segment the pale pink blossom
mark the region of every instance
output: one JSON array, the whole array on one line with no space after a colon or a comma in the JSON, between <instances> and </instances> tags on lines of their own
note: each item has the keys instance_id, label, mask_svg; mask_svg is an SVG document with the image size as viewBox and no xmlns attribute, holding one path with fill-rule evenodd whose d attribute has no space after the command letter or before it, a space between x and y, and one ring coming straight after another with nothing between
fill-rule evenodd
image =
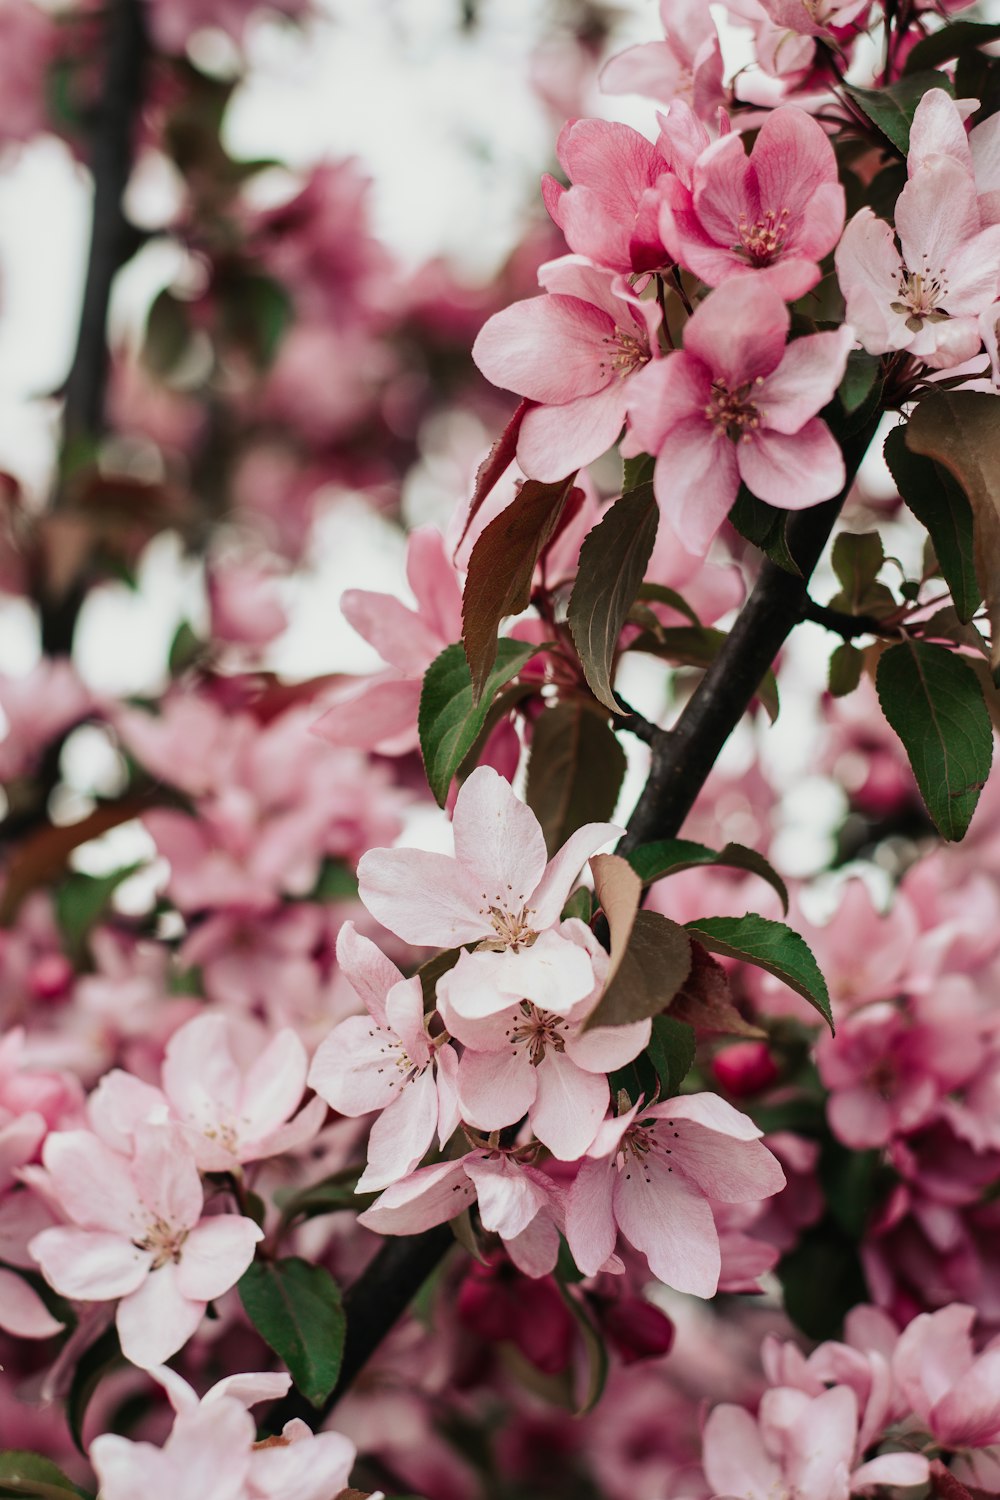
<instances>
[{"instance_id":1,"label":"pale pink blossom","mask_svg":"<svg viewBox=\"0 0 1000 1500\"><path fill-rule=\"evenodd\" d=\"M183 1025L167 1042L161 1082L173 1116L181 1124L200 1171L233 1171L243 1164L299 1149L319 1131L327 1114L321 1100L313 1099L297 1113L306 1085L308 1060L305 1047L294 1030L284 1027L268 1040L258 1028L220 1015L200 1015Z\"/></svg>"},{"instance_id":2,"label":"pale pink blossom","mask_svg":"<svg viewBox=\"0 0 1000 1500\"><path fill-rule=\"evenodd\" d=\"M512 1260L525 1275L536 1277L549 1274L557 1262L560 1231L565 1227L562 1197L557 1185L537 1168L522 1164L513 1156L500 1150L476 1149L458 1159L423 1167L388 1187L371 1207L358 1216L358 1223L383 1235L412 1235L453 1218L476 1203L483 1228L501 1237Z\"/></svg>"},{"instance_id":3,"label":"pale pink blossom","mask_svg":"<svg viewBox=\"0 0 1000 1500\"><path fill-rule=\"evenodd\" d=\"M678 176L664 179L660 232L675 260L713 287L735 276L766 281L789 302L815 287L821 276L819 263L836 245L844 223L844 191L838 180L836 159L826 133L807 113L794 107L780 107L766 117L748 158L741 135L728 134L706 148L694 163L689 188Z\"/></svg>"},{"instance_id":4,"label":"pale pink blossom","mask_svg":"<svg viewBox=\"0 0 1000 1500\"><path fill-rule=\"evenodd\" d=\"M459 1123L454 1078L457 1057L449 1046L434 1047L426 1031L420 978L405 979L393 963L348 921L338 934L337 957L342 971L366 1005L367 1015L349 1017L334 1028L318 1048L309 1072L309 1084L336 1111L351 1118L381 1110L369 1136L367 1167L358 1184L358 1191L379 1190L411 1173L428 1149L436 1131L442 1149Z\"/></svg>"},{"instance_id":5,"label":"pale pink blossom","mask_svg":"<svg viewBox=\"0 0 1000 1500\"><path fill-rule=\"evenodd\" d=\"M648 1043L651 1026L649 1020L623 1026L583 1029L602 991L608 956L585 927L579 935L591 957L596 978L595 988L563 1017L523 999L491 1015L469 1018L449 1003L452 983L462 989L462 976L454 969L438 980L438 1010L449 1031L465 1048L456 1076L461 1118L486 1133L514 1124L526 1114L535 1136L560 1159L574 1162L590 1147L607 1111L611 1096L606 1075L633 1060Z\"/></svg>"},{"instance_id":6,"label":"pale pink blossom","mask_svg":"<svg viewBox=\"0 0 1000 1500\"><path fill-rule=\"evenodd\" d=\"M492 383L537 402L522 420L516 455L523 472L540 481L557 481L593 461L615 444L624 425L628 392L636 372L659 355L656 333L661 313L655 301L639 299L622 277L590 263L581 256L567 256L540 267L539 281L547 294L512 304L491 317L480 332L471 351L478 367Z\"/></svg>"},{"instance_id":7,"label":"pale pink blossom","mask_svg":"<svg viewBox=\"0 0 1000 1500\"><path fill-rule=\"evenodd\" d=\"M456 801L453 820L455 856L410 849L375 849L364 855L358 866L360 896L372 915L392 932L418 946L447 948L474 943L477 951L460 957L461 985L453 981L448 998L469 1017L509 1009L514 995L563 1015L593 990L593 964L587 950L556 925L582 863L621 831L614 824L592 823L579 828L551 860L547 860L544 838L535 814L515 796L509 784L489 766L479 766L465 781Z\"/></svg>"},{"instance_id":8,"label":"pale pink blossom","mask_svg":"<svg viewBox=\"0 0 1000 1500\"><path fill-rule=\"evenodd\" d=\"M846 26L860 18L870 8L871 0L760 0L760 4L775 24L803 35L818 36L828 34L831 28Z\"/></svg>"},{"instance_id":9,"label":"pale pink blossom","mask_svg":"<svg viewBox=\"0 0 1000 1500\"><path fill-rule=\"evenodd\" d=\"M660 0L659 13L665 35L663 40L633 46L612 57L602 70L600 81L603 90L611 94L634 93L668 104L677 97L687 103L703 119L711 119L724 101L722 56L717 28L708 7L700 0Z\"/></svg>"},{"instance_id":10,"label":"pale pink blossom","mask_svg":"<svg viewBox=\"0 0 1000 1500\"><path fill-rule=\"evenodd\" d=\"M228 559L215 564L208 570L207 583L212 637L217 640L258 648L272 641L284 631L288 623L288 616L279 596L276 575L261 561Z\"/></svg>"},{"instance_id":11,"label":"pale pink blossom","mask_svg":"<svg viewBox=\"0 0 1000 1500\"><path fill-rule=\"evenodd\" d=\"M791 321L783 300L773 288L756 279L727 281L698 306L684 329L684 348L651 365L632 380L629 395L629 435L622 452L656 454L654 486L657 499L686 549L703 554L735 501L741 479L757 497L782 509L801 509L833 497L844 484L844 464L840 448L817 413L831 399L843 374L854 333L847 324L835 332L812 334L785 345Z\"/></svg>"},{"instance_id":12,"label":"pale pink blossom","mask_svg":"<svg viewBox=\"0 0 1000 1500\"><path fill-rule=\"evenodd\" d=\"M923 1427L945 1448L981 1448L1000 1442L1000 1342L993 1340L982 1353L976 1354L970 1333L977 1313L973 1307L956 1304L934 1313L924 1313L914 1319L901 1335L893 1357L893 1373L903 1393Z\"/></svg>"},{"instance_id":13,"label":"pale pink blossom","mask_svg":"<svg viewBox=\"0 0 1000 1500\"><path fill-rule=\"evenodd\" d=\"M203 1191L195 1161L178 1126L140 1123L133 1132L134 1155L130 1158L113 1150L88 1130L50 1134L42 1151L49 1192L69 1222L37 1234L30 1247L47 1280L62 1295L83 1301L118 1301L116 1320L124 1356L140 1366L158 1365L182 1347L201 1322L207 1303L232 1287L251 1262L262 1231L251 1219L227 1214L205 1217Z\"/></svg>"},{"instance_id":14,"label":"pale pink blossom","mask_svg":"<svg viewBox=\"0 0 1000 1500\"><path fill-rule=\"evenodd\" d=\"M606 1121L578 1172L568 1198L566 1235L578 1267L586 1274L595 1274L613 1252L619 1232L647 1258L651 1271L666 1284L701 1297L713 1297L718 1287L721 1265L719 1239L708 1197L731 1203L751 1202L776 1194L786 1181L779 1163L760 1141L761 1134L752 1121L716 1096L699 1093L645 1107L638 1104L623 1115Z\"/></svg>"},{"instance_id":15,"label":"pale pink blossom","mask_svg":"<svg viewBox=\"0 0 1000 1500\"><path fill-rule=\"evenodd\" d=\"M558 159L570 181L568 190L548 173L542 180L543 199L552 219L561 228L571 250L613 271L629 274L656 270L670 262L658 229L660 198L656 183L669 167L656 146L628 125L597 119L569 120L556 143Z\"/></svg>"},{"instance_id":16,"label":"pale pink blossom","mask_svg":"<svg viewBox=\"0 0 1000 1500\"><path fill-rule=\"evenodd\" d=\"M26 676L0 678L0 706L6 734L0 744L0 781L5 782L33 773L46 746L96 711L97 703L95 697L80 680L74 667L67 658L43 658Z\"/></svg>"},{"instance_id":17,"label":"pale pink blossom","mask_svg":"<svg viewBox=\"0 0 1000 1500\"><path fill-rule=\"evenodd\" d=\"M391 670L374 675L358 685L339 687L324 699L326 710L312 730L329 744L370 749L386 755L404 754L418 747L417 714L424 673L444 648L462 638L462 586L439 531L429 526L411 531L407 545L407 579L417 607L411 608L395 596L359 589L348 590L341 596L340 609L354 629L376 649Z\"/></svg>"}]
</instances>

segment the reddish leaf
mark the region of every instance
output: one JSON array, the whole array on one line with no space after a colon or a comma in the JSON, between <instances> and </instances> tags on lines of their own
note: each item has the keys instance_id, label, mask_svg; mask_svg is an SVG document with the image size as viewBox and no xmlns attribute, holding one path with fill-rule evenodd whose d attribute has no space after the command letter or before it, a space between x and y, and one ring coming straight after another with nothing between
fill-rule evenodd
<instances>
[{"instance_id":1,"label":"reddish leaf","mask_svg":"<svg viewBox=\"0 0 1000 1500\"><path fill-rule=\"evenodd\" d=\"M483 503L513 461L515 456L521 423L528 411L535 403L525 398L520 403L477 471L474 489L464 527L458 545L462 543L475 516Z\"/></svg>"},{"instance_id":2,"label":"reddish leaf","mask_svg":"<svg viewBox=\"0 0 1000 1500\"><path fill-rule=\"evenodd\" d=\"M759 1039L767 1034L746 1021L734 1004L726 970L696 941L691 941L692 959L690 973L683 987L671 1006L671 1017L692 1024L699 1036L724 1034Z\"/></svg>"}]
</instances>

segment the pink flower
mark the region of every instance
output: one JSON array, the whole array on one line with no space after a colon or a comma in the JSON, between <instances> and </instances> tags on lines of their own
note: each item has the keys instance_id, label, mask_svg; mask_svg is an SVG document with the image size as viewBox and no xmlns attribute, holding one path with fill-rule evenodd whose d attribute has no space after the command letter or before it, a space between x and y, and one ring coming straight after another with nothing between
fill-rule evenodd
<instances>
[{"instance_id":1,"label":"pink flower","mask_svg":"<svg viewBox=\"0 0 1000 1500\"><path fill-rule=\"evenodd\" d=\"M556 926L582 862L621 831L613 824L591 823L576 831L551 861L547 861L544 837L534 813L515 796L509 784L490 767L480 766L465 780L456 800L453 820L455 856L409 849L375 849L364 855L358 866L359 894L373 916L396 935L415 945L448 948L477 942L477 951L461 958L462 984L452 983L449 1002L467 1016L491 1014L509 1008L515 996L563 1014L593 990L593 964L587 950Z\"/></svg>"},{"instance_id":2,"label":"pink flower","mask_svg":"<svg viewBox=\"0 0 1000 1500\"><path fill-rule=\"evenodd\" d=\"M452 986L462 989L463 977L455 967L438 982L439 1011L449 1031L465 1048L458 1070L457 1085L462 1118L486 1133L516 1123L526 1112L534 1135L560 1159L574 1162L591 1146L611 1101L607 1074L633 1060L649 1041L651 1022L583 1031L584 1025L602 990L608 957L585 927L579 935L589 952L598 980L593 991L562 1017L521 998L507 1008L482 1017L468 1018L449 1003Z\"/></svg>"},{"instance_id":3,"label":"pink flower","mask_svg":"<svg viewBox=\"0 0 1000 1500\"><path fill-rule=\"evenodd\" d=\"M700 0L660 0L659 12L666 39L631 47L612 57L601 72L601 89L611 94L636 93L668 104L677 97L689 104L702 119L711 119L723 102L723 62L717 29L708 7Z\"/></svg>"},{"instance_id":4,"label":"pink flower","mask_svg":"<svg viewBox=\"0 0 1000 1500\"><path fill-rule=\"evenodd\" d=\"M1000 1442L1000 1348L995 1341L982 1354L975 1355L970 1332L977 1313L973 1307L955 1304L932 1314L923 1313L911 1322L900 1337L893 1360L893 1371L902 1391L924 1428L945 1448L979 1448Z\"/></svg>"},{"instance_id":5,"label":"pink flower","mask_svg":"<svg viewBox=\"0 0 1000 1500\"><path fill-rule=\"evenodd\" d=\"M274 573L262 562L229 560L212 565L208 574L207 586L211 615L211 633L214 639L256 647L263 646L281 634L288 625L288 616L279 597Z\"/></svg>"},{"instance_id":6,"label":"pink flower","mask_svg":"<svg viewBox=\"0 0 1000 1500\"><path fill-rule=\"evenodd\" d=\"M232 1287L250 1264L262 1232L250 1219L231 1215L203 1216L203 1192L196 1165L178 1126L142 1123L134 1128L134 1156L124 1157L86 1130L50 1134L42 1151L50 1195L71 1223L41 1231L29 1246L49 1283L64 1296L85 1301L119 1301L116 1318L123 1354L134 1363L145 1367L161 1363L182 1347L200 1323L207 1303Z\"/></svg>"},{"instance_id":7,"label":"pink flower","mask_svg":"<svg viewBox=\"0 0 1000 1500\"><path fill-rule=\"evenodd\" d=\"M1000 224L983 220L971 151L957 107L941 90L929 90L916 109L908 159L908 179L895 205L895 232L868 208L860 209L847 226L836 254L836 266L849 317L864 348L874 354L903 349L938 369L963 363L977 354L982 342L978 320L996 299L1000 286Z\"/></svg>"},{"instance_id":8,"label":"pink flower","mask_svg":"<svg viewBox=\"0 0 1000 1500\"><path fill-rule=\"evenodd\" d=\"M386 1189L371 1207L358 1216L358 1223L381 1234L412 1235L453 1218L477 1202L482 1228L501 1237L513 1262L526 1276L537 1277L551 1273L556 1263L564 1220L560 1191L545 1174L502 1151L474 1150L461 1158L421 1168Z\"/></svg>"},{"instance_id":9,"label":"pink flower","mask_svg":"<svg viewBox=\"0 0 1000 1500\"><path fill-rule=\"evenodd\" d=\"M356 685L339 688L325 700L326 710L312 730L329 744L370 749L386 755L403 754L418 747L417 714L424 673L438 654L462 635L462 585L439 533L432 527L414 529L407 543L407 580L417 602L414 610L394 596L361 589L347 590L340 599L341 610L354 629L377 650L391 668Z\"/></svg>"},{"instance_id":10,"label":"pink flower","mask_svg":"<svg viewBox=\"0 0 1000 1500\"><path fill-rule=\"evenodd\" d=\"M655 146L628 125L596 119L568 121L557 142L557 156L572 185L567 189L548 173L542 180L543 199L553 220L562 229L571 250L608 269L628 275L657 269L670 262L658 230L660 195L655 186L669 166Z\"/></svg>"},{"instance_id":11,"label":"pink flower","mask_svg":"<svg viewBox=\"0 0 1000 1500\"><path fill-rule=\"evenodd\" d=\"M785 347L791 318L780 296L773 288L756 279L730 281L717 288L696 310L684 329L684 349L657 362L632 380L629 396L629 435L622 452L657 454L654 492L686 549L703 554L731 508L742 480L757 497L783 509L800 509L833 497L844 484L844 462L838 445L816 413L831 399L841 379L854 335L850 327L800 338Z\"/></svg>"},{"instance_id":12,"label":"pink flower","mask_svg":"<svg viewBox=\"0 0 1000 1500\"><path fill-rule=\"evenodd\" d=\"M621 277L593 265L580 256L568 256L540 267L539 280L548 294L512 304L489 319L477 337L471 353L481 372L494 384L538 402L522 419L516 457L525 474L542 481L557 481L596 459L615 444L624 425L628 391L633 375L658 354L656 332L661 316L656 302L638 298Z\"/></svg>"},{"instance_id":13,"label":"pink flower","mask_svg":"<svg viewBox=\"0 0 1000 1500\"><path fill-rule=\"evenodd\" d=\"M308 1060L304 1045L292 1028L281 1029L264 1046L258 1029L220 1015L199 1015L177 1030L167 1044L162 1076L163 1089L174 1117L184 1127L185 1137L201 1171L236 1171L239 1165L298 1149L319 1131L327 1114L322 1101L314 1099L296 1115L305 1088Z\"/></svg>"},{"instance_id":14,"label":"pink flower","mask_svg":"<svg viewBox=\"0 0 1000 1500\"><path fill-rule=\"evenodd\" d=\"M576 1263L585 1274L594 1275L613 1253L619 1230L633 1247L646 1256L652 1272L666 1284L701 1297L713 1297L718 1287L721 1264L718 1235L708 1197L727 1203L749 1202L772 1196L784 1186L785 1177L776 1159L760 1141L761 1133L750 1120L715 1095L701 1094L672 1099L649 1107L636 1105L624 1115L607 1120L579 1171L568 1199L566 1233Z\"/></svg>"},{"instance_id":15,"label":"pink flower","mask_svg":"<svg viewBox=\"0 0 1000 1500\"><path fill-rule=\"evenodd\" d=\"M0 743L0 781L6 782L33 773L46 746L93 713L97 707L96 700L80 680L73 665L66 657L43 658L25 677L0 677L0 707L6 730L5 736Z\"/></svg>"},{"instance_id":16,"label":"pink flower","mask_svg":"<svg viewBox=\"0 0 1000 1500\"><path fill-rule=\"evenodd\" d=\"M708 147L694 163L690 189L675 177L664 180L660 232L674 258L712 287L736 276L764 280L789 302L815 287L820 277L819 262L835 247L844 223L844 191L838 180L836 159L826 134L810 116L798 108L782 107L767 116L747 159L742 137L730 133Z\"/></svg>"},{"instance_id":17,"label":"pink flower","mask_svg":"<svg viewBox=\"0 0 1000 1500\"><path fill-rule=\"evenodd\" d=\"M827 34L832 27L847 26L870 7L871 0L760 0L761 5L774 23L803 35L816 36Z\"/></svg>"},{"instance_id":18,"label":"pink flower","mask_svg":"<svg viewBox=\"0 0 1000 1500\"><path fill-rule=\"evenodd\" d=\"M437 1129L442 1148L459 1124L454 1085L455 1053L447 1044L435 1051L426 1032L420 978L406 979L370 940L358 934L351 921L338 934L337 955L341 969L367 1007L367 1016L351 1016L332 1029L317 1051L309 1074L309 1083L333 1109L350 1118L382 1110L371 1130L368 1146L368 1167L357 1185L360 1192L382 1189L413 1171L427 1150Z\"/></svg>"}]
</instances>

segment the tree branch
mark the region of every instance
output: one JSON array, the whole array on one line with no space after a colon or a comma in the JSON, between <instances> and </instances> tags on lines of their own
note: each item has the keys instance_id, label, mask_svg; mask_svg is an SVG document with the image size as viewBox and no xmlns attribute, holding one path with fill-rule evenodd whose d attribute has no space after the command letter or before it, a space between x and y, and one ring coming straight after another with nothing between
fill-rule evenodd
<instances>
[{"instance_id":1,"label":"tree branch","mask_svg":"<svg viewBox=\"0 0 1000 1500\"><path fill-rule=\"evenodd\" d=\"M76 348L64 389L63 438L59 477L51 503L51 511L63 510L67 503L66 473L76 454L97 440L103 430L108 367L107 314L114 275L135 248L135 232L123 213L122 201L131 171L133 144L142 100L147 49L145 0L108 0L104 18L106 59L99 101L95 107L91 141L90 163L93 180L93 206L90 244ZM65 655L71 651L77 615L87 590L87 581L80 579L58 596L40 599L42 649L48 655Z\"/></svg>"},{"instance_id":2,"label":"tree branch","mask_svg":"<svg viewBox=\"0 0 1000 1500\"><path fill-rule=\"evenodd\" d=\"M900 635L898 628L869 615L856 615L819 604L807 596L804 602L801 616L802 620L814 623L841 636L843 640L850 641L861 635L868 634L885 637Z\"/></svg>"},{"instance_id":3,"label":"tree branch","mask_svg":"<svg viewBox=\"0 0 1000 1500\"><path fill-rule=\"evenodd\" d=\"M749 706L763 678L794 626L801 621L809 581L877 426L877 417L860 429L840 433L848 478L839 497L791 516L787 533L788 545L802 572L794 576L766 560L755 586L726 641L671 731L657 730L652 740L652 763L649 778L618 848L622 853L651 840L675 837L729 736ZM345 1295L348 1331L344 1363L338 1385L318 1412L294 1394L272 1413L267 1426L300 1416L315 1428L320 1425L454 1241L447 1224L418 1235L388 1242Z\"/></svg>"}]
</instances>

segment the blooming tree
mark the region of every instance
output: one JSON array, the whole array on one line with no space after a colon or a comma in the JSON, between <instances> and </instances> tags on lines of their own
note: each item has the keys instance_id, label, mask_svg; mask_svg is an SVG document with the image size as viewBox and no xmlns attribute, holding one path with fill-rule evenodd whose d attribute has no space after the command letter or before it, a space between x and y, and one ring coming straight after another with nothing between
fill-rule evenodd
<instances>
[{"instance_id":1,"label":"blooming tree","mask_svg":"<svg viewBox=\"0 0 1000 1500\"><path fill-rule=\"evenodd\" d=\"M852 1494L970 1500L1000 1493L1000 816L990 769L1000 710L1000 25L962 0L659 0L659 33L622 51L596 6L538 49L536 91L565 118L540 194L552 224L532 231L491 288L465 286L444 262L407 273L369 226L368 185L355 161L327 161L261 192L270 163L234 159L224 124L259 22L308 37L322 19L302 0L264 22L246 1L116 0L54 14L29 0L0 0L0 141L11 159L41 132L56 133L92 170L94 231L49 493L4 473L0 584L38 633L35 667L3 679L0 1049L0 1493L46 1500L360 1500L419 1493L427 1500L847 1500ZM323 525L359 498L405 536L407 598L353 584L339 607L384 665L363 675L296 673L282 654ZM198 603L178 624L155 689L116 696L95 681L77 626L116 579L142 594L149 558L169 535L197 574ZM107 342L111 282L153 233L172 244L178 269L124 345ZM774 760L789 712L813 734L805 792L830 805L820 856L807 854L800 784ZM128 189L145 169L178 188L155 230L128 221ZM407 491L435 458L450 476L434 522L405 529ZM645 101L647 129L586 115L598 70L604 92Z\"/></svg>"}]
</instances>

